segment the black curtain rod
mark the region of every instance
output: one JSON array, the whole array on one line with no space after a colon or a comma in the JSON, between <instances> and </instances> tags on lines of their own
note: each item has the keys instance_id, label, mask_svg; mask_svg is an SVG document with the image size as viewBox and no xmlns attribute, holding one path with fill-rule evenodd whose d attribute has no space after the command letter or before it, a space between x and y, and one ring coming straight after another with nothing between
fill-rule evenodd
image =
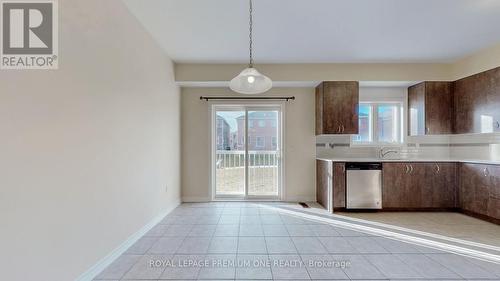
<instances>
[{"instance_id":1,"label":"black curtain rod","mask_svg":"<svg viewBox=\"0 0 500 281\"><path fill-rule=\"evenodd\" d=\"M200 96L200 100L206 100L204 101L215 100L283 100L287 101L291 100L295 100L295 97L293 96L281 97L270 97L272 96L264 97L219 97L211 96L213 97L205 96Z\"/></svg>"}]
</instances>

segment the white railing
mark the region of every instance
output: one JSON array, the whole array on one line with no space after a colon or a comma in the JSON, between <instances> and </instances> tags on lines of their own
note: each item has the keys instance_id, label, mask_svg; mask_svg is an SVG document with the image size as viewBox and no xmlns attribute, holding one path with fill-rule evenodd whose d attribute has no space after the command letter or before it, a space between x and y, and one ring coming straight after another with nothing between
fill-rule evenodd
<instances>
[{"instance_id":1,"label":"white railing","mask_svg":"<svg viewBox=\"0 0 500 281\"><path fill-rule=\"evenodd\" d=\"M279 174L280 159L278 151L248 151L248 191L250 195L277 195ZM244 193L245 175L245 151L236 151L216 150L216 183L217 193L222 194L239 194Z\"/></svg>"},{"instance_id":2,"label":"white railing","mask_svg":"<svg viewBox=\"0 0 500 281\"><path fill-rule=\"evenodd\" d=\"M245 151L236 151L216 150L216 159L217 169L228 168L237 168L245 166ZM278 166L279 162L278 151L248 151L248 163L249 167L271 167Z\"/></svg>"}]
</instances>

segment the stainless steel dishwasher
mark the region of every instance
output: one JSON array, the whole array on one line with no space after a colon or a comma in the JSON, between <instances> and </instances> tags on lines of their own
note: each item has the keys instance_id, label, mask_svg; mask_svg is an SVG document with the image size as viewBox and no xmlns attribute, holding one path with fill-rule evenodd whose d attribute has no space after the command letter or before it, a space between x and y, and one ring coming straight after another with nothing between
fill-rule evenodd
<instances>
[{"instance_id":1,"label":"stainless steel dishwasher","mask_svg":"<svg viewBox=\"0 0 500 281\"><path fill-rule=\"evenodd\" d=\"M382 209L382 163L346 163L346 209Z\"/></svg>"}]
</instances>

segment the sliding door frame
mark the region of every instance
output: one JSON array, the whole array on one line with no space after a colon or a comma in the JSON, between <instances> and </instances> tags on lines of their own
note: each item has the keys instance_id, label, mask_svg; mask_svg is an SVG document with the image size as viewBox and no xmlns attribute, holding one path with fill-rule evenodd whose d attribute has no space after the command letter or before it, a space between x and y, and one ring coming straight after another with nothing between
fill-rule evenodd
<instances>
[{"instance_id":1,"label":"sliding door frame","mask_svg":"<svg viewBox=\"0 0 500 281\"><path fill-rule=\"evenodd\" d=\"M284 127L285 113L284 109L285 103L281 102L258 101L234 103L235 102L210 102L210 150L210 196L212 201L281 201L284 197L284 192L285 178L284 174L285 168L285 148L285 138ZM265 111L268 110L278 110L278 157L279 162L278 175L277 196L268 196L248 195L248 188L249 178L248 173L249 166L248 145L249 145L248 126L249 121L248 114L249 111ZM216 195L216 167L215 163L216 157L216 112L219 110L228 110L241 111L245 112L245 187L245 191L244 195Z\"/></svg>"}]
</instances>

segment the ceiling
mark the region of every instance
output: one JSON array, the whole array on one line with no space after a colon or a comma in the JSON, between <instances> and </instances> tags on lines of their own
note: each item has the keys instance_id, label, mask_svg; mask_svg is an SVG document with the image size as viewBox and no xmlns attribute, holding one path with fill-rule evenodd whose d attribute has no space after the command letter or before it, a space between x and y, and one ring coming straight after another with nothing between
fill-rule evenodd
<instances>
[{"instance_id":1,"label":"ceiling","mask_svg":"<svg viewBox=\"0 0 500 281\"><path fill-rule=\"evenodd\" d=\"M500 0L254 0L254 54L256 63L319 63L350 62L451 62L484 48L500 43ZM127 6L176 63L241 63L248 61L248 0L124 0Z\"/></svg>"}]
</instances>

